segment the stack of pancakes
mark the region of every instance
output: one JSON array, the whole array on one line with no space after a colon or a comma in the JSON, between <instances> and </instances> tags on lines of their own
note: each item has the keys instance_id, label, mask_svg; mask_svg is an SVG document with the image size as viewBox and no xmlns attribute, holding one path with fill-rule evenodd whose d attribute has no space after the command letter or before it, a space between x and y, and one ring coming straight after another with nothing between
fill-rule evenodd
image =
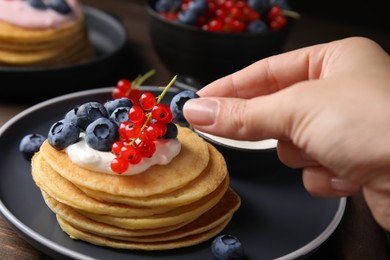
<instances>
[{"instance_id":1,"label":"stack of pancakes","mask_svg":"<svg viewBox=\"0 0 390 260\"><path fill-rule=\"evenodd\" d=\"M0 20L0 66L32 66L36 67L74 64L88 60L94 55L89 41L84 15L82 14L73 21L57 28L41 28L39 29L25 28L5 22Z\"/></svg>"},{"instance_id":2,"label":"stack of pancakes","mask_svg":"<svg viewBox=\"0 0 390 260\"><path fill-rule=\"evenodd\" d=\"M195 133L187 128L179 127L179 133L178 137L182 146L180 153L167 165L156 165L139 174L128 176L114 175L90 171L73 164L65 152L55 149L46 140L32 159L32 175L35 182L40 189L47 205L56 215L60 227L73 239L78 239L102 246L126 249L155 250L163 250L196 245L213 237L224 229L240 205L240 197L231 189L225 160L215 147L206 142Z\"/></svg>"}]
</instances>

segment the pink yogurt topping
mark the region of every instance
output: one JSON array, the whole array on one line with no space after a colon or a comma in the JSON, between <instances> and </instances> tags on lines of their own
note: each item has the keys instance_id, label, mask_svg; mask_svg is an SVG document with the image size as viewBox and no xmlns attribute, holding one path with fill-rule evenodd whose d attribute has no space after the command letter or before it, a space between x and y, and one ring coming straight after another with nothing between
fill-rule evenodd
<instances>
[{"instance_id":1,"label":"pink yogurt topping","mask_svg":"<svg viewBox=\"0 0 390 260\"><path fill-rule=\"evenodd\" d=\"M35 29L44 28L54 28L58 27L75 20L79 16L82 11L82 7L80 3L76 0L68 0L66 1L72 10L72 13L66 15L59 13L54 10L49 8L45 10L41 10L31 7L26 1L20 0L0 0L0 19L8 23L18 26L22 27Z\"/></svg>"}]
</instances>

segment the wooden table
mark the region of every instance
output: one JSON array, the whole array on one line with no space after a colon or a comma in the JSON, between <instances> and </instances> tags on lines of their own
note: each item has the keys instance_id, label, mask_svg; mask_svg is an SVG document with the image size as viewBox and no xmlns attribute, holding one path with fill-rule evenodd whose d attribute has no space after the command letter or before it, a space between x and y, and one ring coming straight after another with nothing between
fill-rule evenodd
<instances>
[{"instance_id":1,"label":"wooden table","mask_svg":"<svg viewBox=\"0 0 390 260\"><path fill-rule=\"evenodd\" d=\"M310 259L390 259L389 245L384 232L374 221L360 193L348 199L345 215L337 229L323 246L308 258ZM154 51L149 38L146 20L145 0L83 0L85 4L105 11L117 17L124 25L128 31L129 49L131 49L133 68L138 68L138 71L129 72L129 77L132 73L139 74L153 68L157 70L157 75L151 79L151 84L158 84L169 81L173 74L167 70L161 62ZM286 51L318 43L325 42L350 36L367 36L377 41L384 49L390 53L390 31L382 30L349 23L326 19L326 17L314 17L309 14L302 14L302 18L295 22L291 35L284 49ZM0 260L17 259L51 259L50 257L37 250L21 238L6 222L4 218L0 217ZM17 100L0 102L0 126L17 113L28 107L32 103L17 103ZM135 54L137 58L133 59Z\"/></svg>"}]
</instances>

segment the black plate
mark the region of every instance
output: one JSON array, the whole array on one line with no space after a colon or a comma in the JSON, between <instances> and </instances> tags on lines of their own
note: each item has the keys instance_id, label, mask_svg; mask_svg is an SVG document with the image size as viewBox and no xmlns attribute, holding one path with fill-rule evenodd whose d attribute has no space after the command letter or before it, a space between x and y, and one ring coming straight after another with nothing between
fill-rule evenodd
<instances>
[{"instance_id":1,"label":"black plate","mask_svg":"<svg viewBox=\"0 0 390 260\"><path fill-rule=\"evenodd\" d=\"M175 250L150 252L110 249L71 239L59 228L54 215L45 204L39 191L30 174L30 163L24 159L18 148L19 142L24 135L31 133L39 133L46 135L51 124L62 117L73 106L89 101L103 102L110 98L111 88L100 88L66 95L40 103L22 112L4 124L0 129L0 150L2 151L0 159L0 211L13 228L30 243L47 254L56 258L136 260L157 259L185 259L189 260L212 259L210 248L211 240L199 245ZM347 199L327 199L310 197L301 183L301 171L288 169L276 161L272 165L268 163L268 167L259 167L258 172L231 172L231 184L241 197L242 205L229 224L223 232L237 236L242 242L248 259L293 259L309 255L331 235L338 225L343 215ZM179 89L171 87L164 101L169 100ZM144 87L142 89L160 93L155 87Z\"/></svg>"},{"instance_id":2,"label":"black plate","mask_svg":"<svg viewBox=\"0 0 390 260\"><path fill-rule=\"evenodd\" d=\"M5 100L23 101L28 100L35 102L40 101L63 94L85 89L96 88L98 83L116 70L127 42L127 33L122 23L113 16L102 11L88 6L84 6L86 24L89 35L89 39L96 54L96 57L86 62L75 65L58 66L49 68L45 67L31 68L33 67L8 67L0 66L0 86L3 90L0 99Z\"/></svg>"}]
</instances>

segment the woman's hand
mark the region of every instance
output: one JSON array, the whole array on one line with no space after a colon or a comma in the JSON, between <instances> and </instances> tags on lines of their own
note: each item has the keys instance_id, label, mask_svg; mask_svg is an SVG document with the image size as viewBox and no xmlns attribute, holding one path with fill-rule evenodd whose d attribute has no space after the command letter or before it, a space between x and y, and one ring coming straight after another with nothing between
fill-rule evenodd
<instances>
[{"instance_id":1,"label":"woman's hand","mask_svg":"<svg viewBox=\"0 0 390 260\"><path fill-rule=\"evenodd\" d=\"M354 37L325 44L317 45L270 57L259 61L235 73L215 81L198 91L201 98L189 100L184 106L184 114L189 123L198 130L223 137L246 140L278 139L277 151L282 162L293 168L303 168L303 181L306 188L311 194L318 196L348 196L362 189L368 204L376 220L386 229L390 231L390 57L379 45L369 39Z\"/></svg>"}]
</instances>

